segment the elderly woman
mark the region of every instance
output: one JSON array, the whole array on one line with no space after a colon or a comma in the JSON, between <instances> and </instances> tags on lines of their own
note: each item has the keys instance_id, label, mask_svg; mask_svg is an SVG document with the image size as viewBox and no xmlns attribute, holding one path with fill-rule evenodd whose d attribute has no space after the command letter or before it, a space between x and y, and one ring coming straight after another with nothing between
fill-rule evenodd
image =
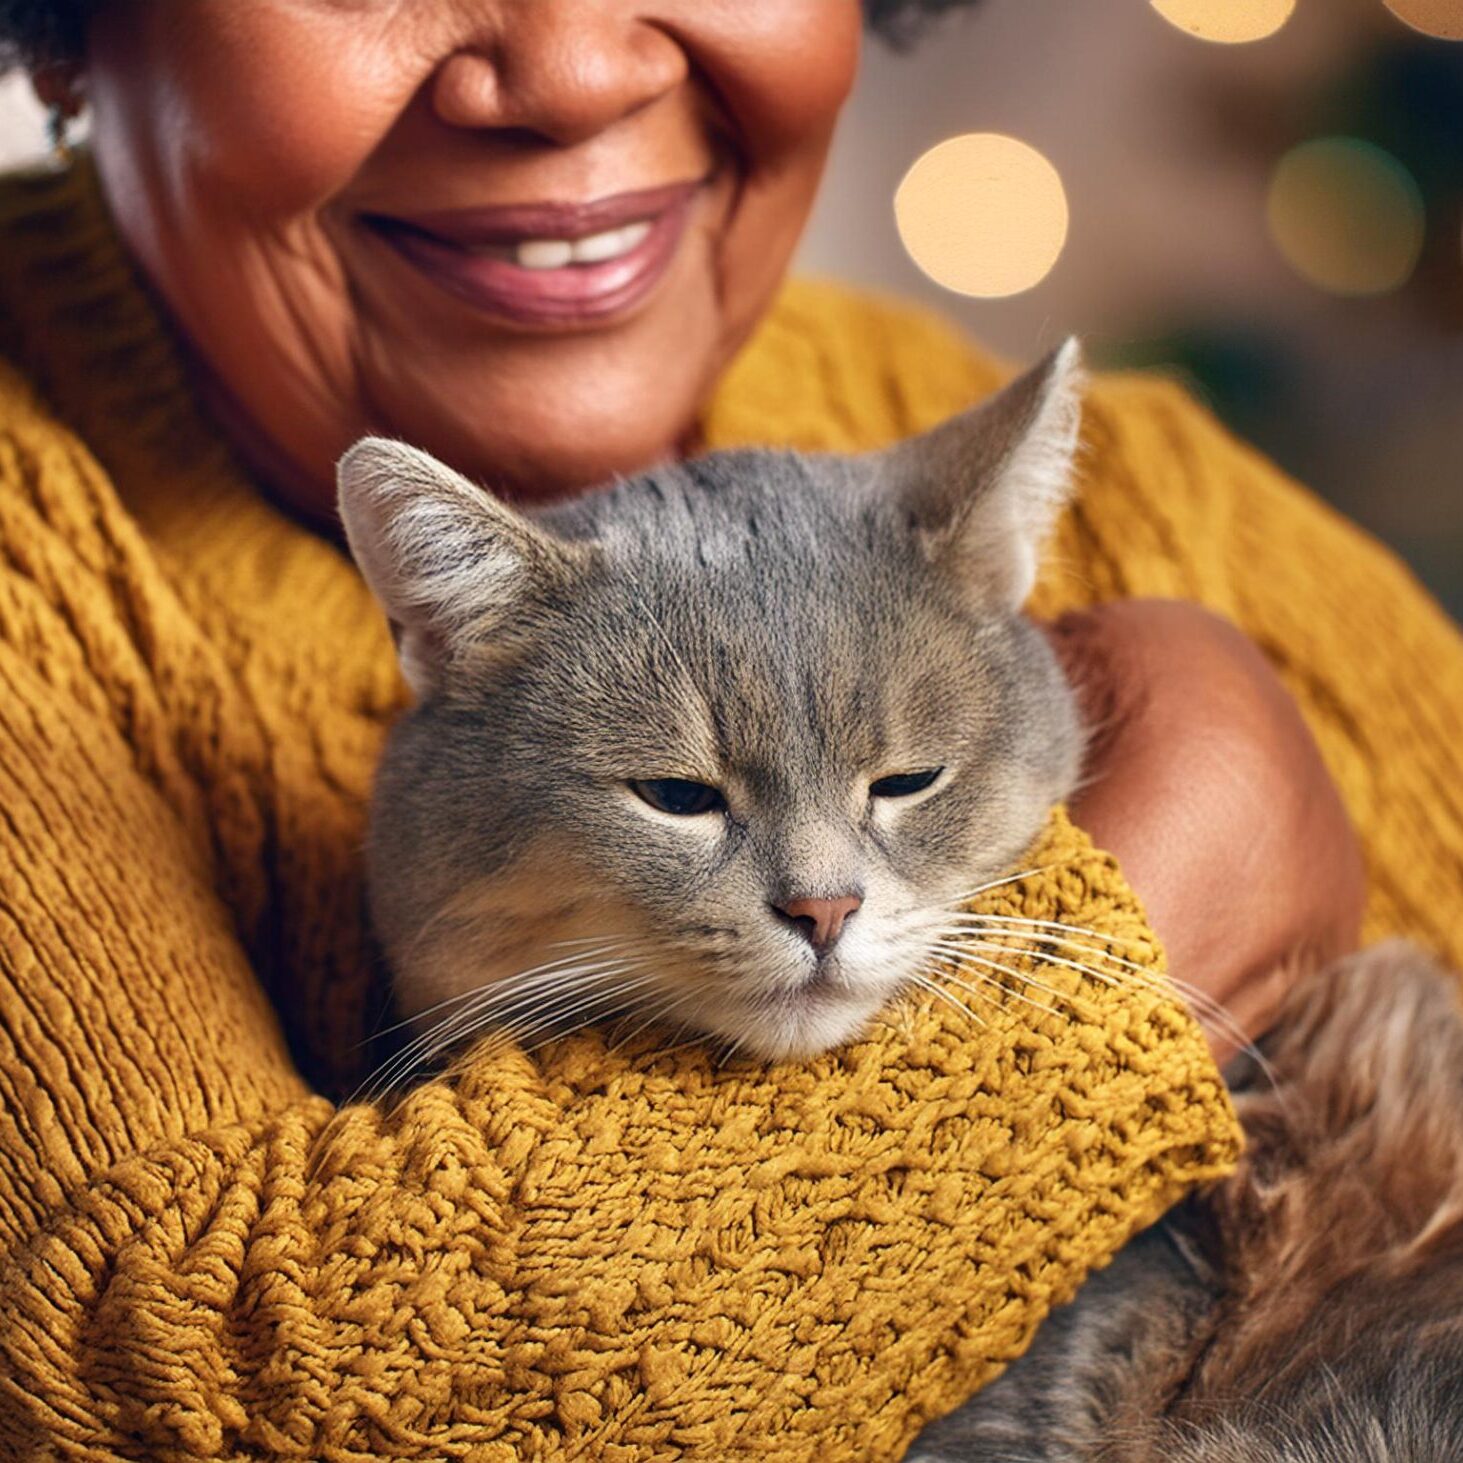
<instances>
[{"instance_id":1,"label":"elderly woman","mask_svg":"<svg viewBox=\"0 0 1463 1463\"><path fill-rule=\"evenodd\" d=\"M696 1054L652 1069L585 1048L547 1069L519 1055L425 1086L392 1116L315 1095L349 1091L379 1015L359 893L363 809L384 726L404 702L387 630L337 543L332 464L364 432L408 438L499 492L527 500L574 492L668 456L747 440L852 450L916 430L993 389L1001 373L931 319L782 278L813 198L866 24L901 26L922 6L897 0L255 0L8 2L0 34L58 120L90 110L91 152L0 184L0 1074L0 1433L19 1455L69 1457L896 1457L923 1418L951 1407L1022 1346L1047 1306L1234 1148L1213 1065L1182 1022L1027 1028L1013 1014L985 1057L908 1055L894 1037L868 1055L751 1075L715 1072ZM1356 937L1361 877L1336 778L1370 863L1368 934L1400 929L1463 956L1463 812L1453 771L1463 659L1455 632L1400 568L1156 382L1094 387L1082 494L1036 598L1101 730L1073 820L1118 859L1179 970L1259 1030L1284 955L1340 949ZM1130 950L1154 948L1128 884L1069 827L1051 908L1126 921ZM1201 609L1137 596L1179 597L1221 610L1265 650Z\"/></svg>"}]
</instances>

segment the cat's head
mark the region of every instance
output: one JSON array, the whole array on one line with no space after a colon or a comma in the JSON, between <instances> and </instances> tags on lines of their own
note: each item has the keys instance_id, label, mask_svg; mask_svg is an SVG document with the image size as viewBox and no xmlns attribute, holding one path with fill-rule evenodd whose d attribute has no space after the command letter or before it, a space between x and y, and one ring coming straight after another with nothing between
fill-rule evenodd
<instances>
[{"instance_id":1,"label":"cat's head","mask_svg":"<svg viewBox=\"0 0 1463 1463\"><path fill-rule=\"evenodd\" d=\"M354 555L394 626L403 667L420 700L393 732L377 782L370 850L372 908L407 1015L481 987L499 994L472 1007L523 1027L628 1008L731 1040L766 1058L808 1054L850 1039L923 966L955 900L1017 859L1075 779L1081 739L1070 693L1042 636L1020 615L1047 531L1068 497L1080 411L1078 350L1072 342L983 406L891 450L856 458L745 450L664 467L530 517L410 447L371 438L341 462L340 510Z\"/></svg>"}]
</instances>

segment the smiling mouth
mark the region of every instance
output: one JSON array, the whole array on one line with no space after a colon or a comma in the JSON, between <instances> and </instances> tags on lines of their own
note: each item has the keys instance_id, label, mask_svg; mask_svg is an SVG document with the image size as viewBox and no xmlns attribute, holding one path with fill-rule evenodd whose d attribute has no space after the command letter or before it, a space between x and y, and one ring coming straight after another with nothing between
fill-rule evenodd
<instances>
[{"instance_id":1,"label":"smiling mouth","mask_svg":"<svg viewBox=\"0 0 1463 1463\"><path fill-rule=\"evenodd\" d=\"M452 296L490 314L523 325L551 327L603 322L623 315L647 298L670 268L705 180L698 180L581 203L543 203L432 213L403 217L366 213L361 221L419 274Z\"/></svg>"}]
</instances>

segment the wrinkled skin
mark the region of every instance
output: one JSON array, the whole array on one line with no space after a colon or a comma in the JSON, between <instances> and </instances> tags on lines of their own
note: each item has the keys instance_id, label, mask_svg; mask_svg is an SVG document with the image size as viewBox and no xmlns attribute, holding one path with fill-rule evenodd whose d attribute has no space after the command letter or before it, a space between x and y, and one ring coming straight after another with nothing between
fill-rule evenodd
<instances>
[{"instance_id":1,"label":"wrinkled skin","mask_svg":"<svg viewBox=\"0 0 1463 1463\"><path fill-rule=\"evenodd\" d=\"M556 496L674 455L690 440L699 406L774 294L806 218L857 62L861 10L855 0L256 0L111 0L101 7L81 73L102 180L126 241L194 352L199 383L220 424L276 497L329 531L335 459L368 430L401 437L520 498ZM1315 748L1266 663L1235 634L1193 608L1127 603L1062 622L1056 642L1093 707L1108 721L1075 813L1124 863L1169 948L1173 966L1229 1004L1252 1031L1262 1029L1275 1002L1274 955L1298 946L1329 954L1354 940L1361 893L1357 847ZM653 292L622 315L582 328L529 329L463 304L407 268L362 221L369 215L590 198L704 177L677 256ZM1214 899L1215 888L1245 890L1240 901Z\"/></svg>"},{"instance_id":2,"label":"wrinkled skin","mask_svg":"<svg viewBox=\"0 0 1463 1463\"><path fill-rule=\"evenodd\" d=\"M780 282L813 200L838 112L855 76L862 13L854 0L249 0L113 0L94 27L85 82L101 176L126 239L208 370L214 405L265 477L302 511L326 519L334 503L333 463L368 430L422 444L466 474L531 496L583 487L675 452L718 374L756 322ZM404 264L369 227L368 218L541 202L580 202L706 178L676 260L649 299L589 328L530 328L463 304Z\"/></svg>"}]
</instances>

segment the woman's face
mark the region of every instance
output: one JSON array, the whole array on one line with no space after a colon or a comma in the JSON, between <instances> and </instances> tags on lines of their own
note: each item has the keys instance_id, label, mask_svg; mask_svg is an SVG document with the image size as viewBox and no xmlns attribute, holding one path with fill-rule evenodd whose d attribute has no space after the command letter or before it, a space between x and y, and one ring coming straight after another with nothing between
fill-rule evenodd
<instances>
[{"instance_id":1,"label":"woman's face","mask_svg":"<svg viewBox=\"0 0 1463 1463\"><path fill-rule=\"evenodd\" d=\"M208 390L237 443L282 493L308 512L330 511L335 458L367 431L407 438L500 490L538 497L580 487L669 455L686 436L712 383L769 302L807 217L839 110L857 69L859 0L247 0L107 0L91 36L86 77L99 168L124 236L204 364Z\"/></svg>"}]
</instances>

